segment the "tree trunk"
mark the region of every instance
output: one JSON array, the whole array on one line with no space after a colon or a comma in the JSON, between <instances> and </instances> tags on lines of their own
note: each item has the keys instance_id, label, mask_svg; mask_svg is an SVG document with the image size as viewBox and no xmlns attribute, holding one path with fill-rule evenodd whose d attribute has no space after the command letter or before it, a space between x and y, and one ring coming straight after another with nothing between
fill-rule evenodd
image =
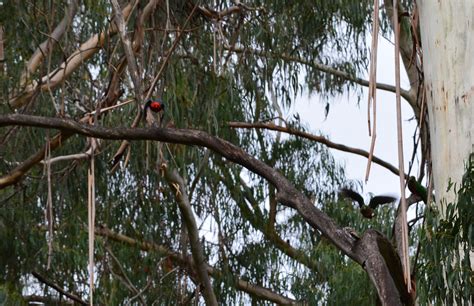
<instances>
[{"instance_id":1,"label":"tree trunk","mask_svg":"<svg viewBox=\"0 0 474 306\"><path fill-rule=\"evenodd\" d=\"M474 77L474 58L472 54L474 47L474 1L440 1L422 0L417 2L419 6L421 37L423 51L424 71L431 141L432 166L437 205L454 202L455 198L454 190L447 191L450 182L455 183L459 187L469 156L473 151L474 137L473 121Z\"/></svg>"},{"instance_id":2,"label":"tree trunk","mask_svg":"<svg viewBox=\"0 0 474 306\"><path fill-rule=\"evenodd\" d=\"M474 48L474 2L453 0L445 1L422 0L418 2L420 14L420 24L424 63L424 73L429 121L431 145L432 167L436 200L437 206L444 217L447 204L457 201L455 192L459 187L469 159L474 149L473 107L474 93L474 59L472 55ZM470 252L471 269L474 269L474 252ZM454 188L448 189L449 183L455 183ZM463 250L459 248L462 255Z\"/></svg>"}]
</instances>

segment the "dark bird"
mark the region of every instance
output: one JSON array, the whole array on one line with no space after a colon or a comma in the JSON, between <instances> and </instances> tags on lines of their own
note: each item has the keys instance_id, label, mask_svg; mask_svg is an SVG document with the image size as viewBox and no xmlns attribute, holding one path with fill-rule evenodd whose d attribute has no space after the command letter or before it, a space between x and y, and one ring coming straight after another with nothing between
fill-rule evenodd
<instances>
[{"instance_id":1,"label":"dark bird","mask_svg":"<svg viewBox=\"0 0 474 306\"><path fill-rule=\"evenodd\" d=\"M161 113L160 116L160 120L159 125L161 126L163 119L165 109L165 105L161 99L149 99L146 103L144 107L144 116L146 121L151 125L156 125L156 120L154 116L149 112L147 111L149 110L155 113Z\"/></svg>"},{"instance_id":2,"label":"dark bird","mask_svg":"<svg viewBox=\"0 0 474 306\"><path fill-rule=\"evenodd\" d=\"M407 184L408 188L413 194L417 195L423 200L426 205L428 201L428 194L427 189L420 184L416 179L415 177L411 176L408 180Z\"/></svg>"},{"instance_id":3,"label":"dark bird","mask_svg":"<svg viewBox=\"0 0 474 306\"><path fill-rule=\"evenodd\" d=\"M375 212L374 211L378 205L388 204L393 202L397 199L395 197L383 195L375 196L371 198L368 205L366 205L362 196L358 193L348 188L340 188L340 195L345 198L348 198L358 203L360 207L360 211L362 215L366 218L371 218L375 216Z\"/></svg>"}]
</instances>

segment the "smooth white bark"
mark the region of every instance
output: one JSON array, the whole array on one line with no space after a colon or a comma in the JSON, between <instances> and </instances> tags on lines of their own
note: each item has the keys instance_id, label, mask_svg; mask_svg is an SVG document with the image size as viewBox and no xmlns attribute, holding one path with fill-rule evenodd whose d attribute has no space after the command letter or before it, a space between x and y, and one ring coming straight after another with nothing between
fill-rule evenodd
<instances>
[{"instance_id":1,"label":"smooth white bark","mask_svg":"<svg viewBox=\"0 0 474 306\"><path fill-rule=\"evenodd\" d=\"M474 151L474 129L473 120L474 112L473 108L474 90L474 1L445 0L441 1L423 0L417 2L420 14L420 25L423 54L423 62L429 117L434 185L438 205L443 202L449 203L455 200L454 191L446 192L448 185L450 181L459 185L465 170L465 165L470 153Z\"/></svg>"}]
</instances>

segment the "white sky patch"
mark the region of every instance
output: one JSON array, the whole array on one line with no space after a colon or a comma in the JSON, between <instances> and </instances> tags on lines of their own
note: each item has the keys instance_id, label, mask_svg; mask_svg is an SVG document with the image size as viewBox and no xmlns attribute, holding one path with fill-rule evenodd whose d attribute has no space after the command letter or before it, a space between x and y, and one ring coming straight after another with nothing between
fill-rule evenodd
<instances>
[{"instance_id":1,"label":"white sky patch","mask_svg":"<svg viewBox=\"0 0 474 306\"><path fill-rule=\"evenodd\" d=\"M312 133L318 134L322 133L328 136L332 141L369 151L371 139L368 134L367 113L367 87L363 87L363 95L358 106L357 94L353 92L343 96L332 98L329 115L325 120L325 101L317 95L308 96L308 92L299 96L292 111L300 114L302 123L309 125ZM395 93L377 90L377 136L374 155L398 167L397 146L396 115ZM388 193L400 195L399 178L388 170L372 162L371 170L368 183L364 187L364 191L376 194ZM394 55L393 46L380 36L378 53L377 83L395 84ZM330 149L336 160L341 163L345 163L347 178L364 182L367 163L367 158L352 154ZM408 172L408 162L410 161L413 149L413 135L416 128L416 121L410 119L414 117L413 111L406 101L402 100L403 140L405 163L405 171ZM401 83L402 88L409 89L409 82L405 70L402 68ZM417 159L411 173L416 176L418 172ZM368 75L364 76L368 81Z\"/></svg>"}]
</instances>

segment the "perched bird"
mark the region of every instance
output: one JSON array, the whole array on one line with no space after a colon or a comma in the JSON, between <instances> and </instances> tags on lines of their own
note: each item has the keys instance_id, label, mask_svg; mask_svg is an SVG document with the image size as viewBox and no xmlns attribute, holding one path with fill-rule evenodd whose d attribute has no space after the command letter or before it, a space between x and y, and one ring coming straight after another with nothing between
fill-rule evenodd
<instances>
[{"instance_id":1,"label":"perched bird","mask_svg":"<svg viewBox=\"0 0 474 306\"><path fill-rule=\"evenodd\" d=\"M348 188L340 188L340 194L342 197L351 199L352 201L356 201L359 205L361 214L366 218L371 218L375 216L375 212L374 211L378 205L386 204L394 202L396 199L395 197L383 195L375 196L371 198L368 205L366 205L362 196L358 193Z\"/></svg>"},{"instance_id":2,"label":"perched bird","mask_svg":"<svg viewBox=\"0 0 474 306\"><path fill-rule=\"evenodd\" d=\"M418 195L422 199L425 204L427 204L428 200L428 193L426 188L424 187L419 183L418 182L415 177L411 176L408 180L407 184L408 188L413 194Z\"/></svg>"},{"instance_id":3,"label":"perched bird","mask_svg":"<svg viewBox=\"0 0 474 306\"><path fill-rule=\"evenodd\" d=\"M162 100L160 99L150 99L146 102L145 106L145 110L149 109L156 113L161 112L159 111L164 111L165 107L165 106Z\"/></svg>"},{"instance_id":4,"label":"perched bird","mask_svg":"<svg viewBox=\"0 0 474 306\"><path fill-rule=\"evenodd\" d=\"M161 126L163 119L162 121L164 114L165 106L162 100L160 99L149 99L146 103L144 107L145 120L150 124L148 125L156 125L156 120L152 113L151 112L160 113L160 120L159 125ZM150 112L148 110L152 111Z\"/></svg>"}]
</instances>

